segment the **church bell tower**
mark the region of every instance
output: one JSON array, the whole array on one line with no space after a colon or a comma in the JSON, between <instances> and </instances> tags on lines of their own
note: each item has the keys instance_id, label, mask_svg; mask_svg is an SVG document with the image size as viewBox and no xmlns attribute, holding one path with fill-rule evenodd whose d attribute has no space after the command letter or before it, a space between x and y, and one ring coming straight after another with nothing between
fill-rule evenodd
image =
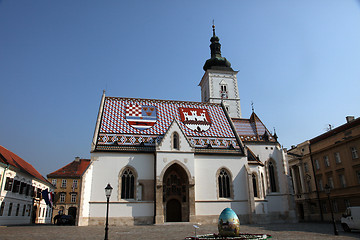
<instances>
[{"instance_id":1,"label":"church bell tower","mask_svg":"<svg viewBox=\"0 0 360 240\"><path fill-rule=\"evenodd\" d=\"M231 118L241 118L241 111L239 94L237 82L237 76L238 71L234 71L231 67L230 62L226 58L221 56L221 45L218 38L215 33L215 27L213 24L213 35L210 40L211 58L207 60L203 67L205 72L199 85L201 88L201 102L218 103L224 102L223 103Z\"/></svg>"}]
</instances>

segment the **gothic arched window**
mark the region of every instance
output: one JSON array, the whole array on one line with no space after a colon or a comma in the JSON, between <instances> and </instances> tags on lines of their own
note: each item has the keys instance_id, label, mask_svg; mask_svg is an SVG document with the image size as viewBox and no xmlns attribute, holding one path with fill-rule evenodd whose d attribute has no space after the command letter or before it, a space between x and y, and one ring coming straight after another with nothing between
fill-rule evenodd
<instances>
[{"instance_id":1,"label":"gothic arched window","mask_svg":"<svg viewBox=\"0 0 360 240\"><path fill-rule=\"evenodd\" d=\"M123 172L121 176L121 199L134 199L135 187L135 175L132 169L128 168L126 168Z\"/></svg>"},{"instance_id":2,"label":"gothic arched window","mask_svg":"<svg viewBox=\"0 0 360 240\"><path fill-rule=\"evenodd\" d=\"M259 197L258 194L258 190L257 183L256 174L253 173L252 175L252 179L253 189L254 197Z\"/></svg>"},{"instance_id":3,"label":"gothic arched window","mask_svg":"<svg viewBox=\"0 0 360 240\"><path fill-rule=\"evenodd\" d=\"M179 150L179 137L178 133L174 132L173 135L172 143L173 147L173 149L175 149Z\"/></svg>"},{"instance_id":4,"label":"gothic arched window","mask_svg":"<svg viewBox=\"0 0 360 240\"><path fill-rule=\"evenodd\" d=\"M221 169L218 176L218 181L219 197L222 198L229 198L230 196L230 176L228 172L224 169Z\"/></svg>"},{"instance_id":5,"label":"gothic arched window","mask_svg":"<svg viewBox=\"0 0 360 240\"><path fill-rule=\"evenodd\" d=\"M277 192L277 188L276 183L275 167L272 161L269 161L268 166L269 177L270 187L271 192Z\"/></svg>"}]
</instances>

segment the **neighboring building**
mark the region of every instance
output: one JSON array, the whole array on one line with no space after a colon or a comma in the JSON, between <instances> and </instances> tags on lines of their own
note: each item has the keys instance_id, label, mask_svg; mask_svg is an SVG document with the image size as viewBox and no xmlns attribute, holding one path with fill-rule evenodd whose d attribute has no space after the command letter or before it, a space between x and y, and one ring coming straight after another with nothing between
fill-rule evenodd
<instances>
[{"instance_id":1,"label":"neighboring building","mask_svg":"<svg viewBox=\"0 0 360 240\"><path fill-rule=\"evenodd\" d=\"M51 204L47 205L42 195L42 191L53 192L53 186L30 164L12 152L0 145L0 225L28 224L33 223L51 223L51 217L52 213Z\"/></svg>"},{"instance_id":2,"label":"neighboring building","mask_svg":"<svg viewBox=\"0 0 360 240\"><path fill-rule=\"evenodd\" d=\"M88 167L90 163L90 159L81 159L77 156L74 161L63 167L47 175L48 180L56 187L55 192L55 200L54 204L53 217L58 214L72 215L77 223L78 217L78 211L80 203L81 192L82 176Z\"/></svg>"},{"instance_id":3,"label":"neighboring building","mask_svg":"<svg viewBox=\"0 0 360 240\"><path fill-rule=\"evenodd\" d=\"M214 223L218 221L218 216L224 208L231 207L238 215L241 222L254 222L261 223L279 221L296 221L291 200L289 181L287 176L288 168L284 153L276 139L266 128L254 112L249 119L241 119L240 101L236 76L237 72L232 69L229 61L221 56L219 39L215 34L215 28L211 40L211 57L204 65L205 73L200 83L203 102L196 102L131 98L107 97L103 92L91 150L91 163L83 178L79 225L92 225L103 224L105 220L106 200L104 189L109 182L114 189L110 199L109 222L114 225L139 223L190 222Z\"/></svg>"},{"instance_id":4,"label":"neighboring building","mask_svg":"<svg viewBox=\"0 0 360 240\"><path fill-rule=\"evenodd\" d=\"M326 184L332 189L330 195L336 220L339 220L346 207L353 206L360 206L360 160L359 156L360 146L360 118L347 117L347 123L305 142L291 148L288 152L288 160L291 171L293 181L297 211L300 220L309 221L331 220L330 204L324 191Z\"/></svg>"}]
</instances>

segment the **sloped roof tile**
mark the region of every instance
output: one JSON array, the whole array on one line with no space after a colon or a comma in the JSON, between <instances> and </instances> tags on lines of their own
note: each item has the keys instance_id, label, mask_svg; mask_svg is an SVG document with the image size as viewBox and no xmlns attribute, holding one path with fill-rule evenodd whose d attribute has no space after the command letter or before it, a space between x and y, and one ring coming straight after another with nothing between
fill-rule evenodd
<instances>
[{"instance_id":1,"label":"sloped roof tile","mask_svg":"<svg viewBox=\"0 0 360 240\"><path fill-rule=\"evenodd\" d=\"M78 161L76 160L57 170L47 175L48 178L63 177L81 177L89 165L90 163L90 159L79 159Z\"/></svg>"},{"instance_id":2,"label":"sloped roof tile","mask_svg":"<svg viewBox=\"0 0 360 240\"><path fill-rule=\"evenodd\" d=\"M267 129L258 116L253 112L250 118L248 119L233 118L232 120L234 124L236 130L241 140L245 142L263 142L267 141L272 142L276 142L276 140Z\"/></svg>"},{"instance_id":3,"label":"sloped roof tile","mask_svg":"<svg viewBox=\"0 0 360 240\"><path fill-rule=\"evenodd\" d=\"M27 173L36 178L45 182L48 182L33 166L24 160L14 153L4 147L0 145L0 161L5 164L8 164L21 170Z\"/></svg>"},{"instance_id":4,"label":"sloped roof tile","mask_svg":"<svg viewBox=\"0 0 360 240\"><path fill-rule=\"evenodd\" d=\"M224 111L220 104L180 101L128 98L106 97L103 110L97 142L96 150L104 150L103 146L110 145L112 150L118 149L124 146L137 146L153 148L157 142L160 142L170 125L175 118L178 121L181 128L191 144L196 148L206 148L210 143L213 148L226 149L232 146L239 151L240 148L230 124L227 119ZM138 129L137 125L131 122L129 115L134 114L134 106L139 106L140 112L144 113L142 106L150 107L154 110L148 115L157 121L154 123L148 123L150 127L143 129ZM199 122L199 118L203 119L204 129L197 129L192 126L198 126ZM189 114L189 118L185 119L185 113L187 110ZM194 111L194 115L191 115L191 111ZM146 117L140 114L142 119ZM204 114L201 118L200 113Z\"/></svg>"}]
</instances>

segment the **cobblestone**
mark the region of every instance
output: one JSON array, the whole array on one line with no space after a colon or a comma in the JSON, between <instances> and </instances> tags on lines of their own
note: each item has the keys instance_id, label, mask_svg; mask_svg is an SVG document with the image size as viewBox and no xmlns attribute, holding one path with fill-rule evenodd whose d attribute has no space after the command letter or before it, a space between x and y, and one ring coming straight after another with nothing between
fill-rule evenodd
<instances>
[{"instance_id":1,"label":"cobblestone","mask_svg":"<svg viewBox=\"0 0 360 240\"><path fill-rule=\"evenodd\" d=\"M0 227L0 240L25 240L30 239L43 240L70 240L74 239L98 240L104 238L104 226L88 226L84 227L72 226L38 225L31 225L27 226L4 226ZM279 224L257 225L241 225L241 232L250 233L268 234L272 235L272 239L332 239L360 239L360 231L352 232L348 233L343 231L338 224L339 236L333 235L333 225L326 223L298 223L296 224ZM190 223L172 223L174 224L151 225L129 226L109 226L109 240L153 240L157 239L176 240L181 240L188 236L194 236L194 225ZM197 234L217 233L217 225L199 225L200 229L197 229Z\"/></svg>"}]
</instances>

